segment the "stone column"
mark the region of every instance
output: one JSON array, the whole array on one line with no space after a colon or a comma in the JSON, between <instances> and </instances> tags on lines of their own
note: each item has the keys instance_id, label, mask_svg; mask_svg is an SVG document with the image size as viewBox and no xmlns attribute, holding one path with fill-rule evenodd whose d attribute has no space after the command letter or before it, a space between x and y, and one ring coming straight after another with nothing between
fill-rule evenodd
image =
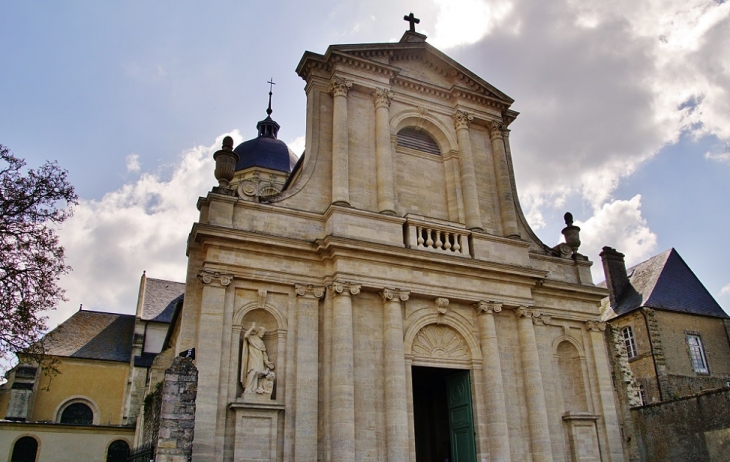
<instances>
[{"instance_id":1,"label":"stone column","mask_svg":"<svg viewBox=\"0 0 730 462\"><path fill-rule=\"evenodd\" d=\"M519 232L517 226L517 218L509 171L509 167L505 147L503 129L502 125L495 122L490 123L491 140L499 204L500 208L503 233L505 237L519 237Z\"/></svg>"},{"instance_id":2,"label":"stone column","mask_svg":"<svg viewBox=\"0 0 730 462\"><path fill-rule=\"evenodd\" d=\"M373 93L375 109L375 135L376 157L377 187L378 210L382 213L391 214L395 215L395 207L393 177L393 163L390 139L389 112L389 108L393 93L387 89L376 88Z\"/></svg>"},{"instance_id":3,"label":"stone column","mask_svg":"<svg viewBox=\"0 0 730 462\"><path fill-rule=\"evenodd\" d=\"M218 396L220 388L220 380L225 301L226 288L232 280L232 276L205 271L201 271L199 277L203 284L200 311L198 336L196 345L196 364L198 368L198 374L199 392L197 396L195 412L195 428L194 441L196 456L206 460L216 460L217 438L220 410L218 404Z\"/></svg>"},{"instance_id":4,"label":"stone column","mask_svg":"<svg viewBox=\"0 0 730 462\"><path fill-rule=\"evenodd\" d=\"M346 462L354 461L355 456L354 377L353 324L352 297L360 292L361 285L341 282L334 282L328 287L333 300L332 339L331 400L331 448L332 460Z\"/></svg>"},{"instance_id":5,"label":"stone column","mask_svg":"<svg viewBox=\"0 0 730 462\"><path fill-rule=\"evenodd\" d=\"M336 204L349 205L349 186L348 121L347 94L352 85L352 82L340 77L335 77L330 84L330 91L333 95L333 130L332 153L332 202Z\"/></svg>"},{"instance_id":6,"label":"stone column","mask_svg":"<svg viewBox=\"0 0 730 462\"><path fill-rule=\"evenodd\" d=\"M383 332L384 348L385 396L387 461L400 461L404 462L408 461L408 412L406 398L407 385L401 302L407 301L409 297L409 292L396 289L386 289L381 292L384 304L384 327Z\"/></svg>"},{"instance_id":7,"label":"stone column","mask_svg":"<svg viewBox=\"0 0 730 462\"><path fill-rule=\"evenodd\" d=\"M319 300L324 294L324 288L310 285L304 285L296 284L297 299L296 308L298 314L296 384L295 395L295 461L317 461L318 406L318 393L319 389L318 374L318 352Z\"/></svg>"},{"instance_id":8,"label":"stone column","mask_svg":"<svg viewBox=\"0 0 730 462\"><path fill-rule=\"evenodd\" d=\"M552 453L546 404L537 343L532 319L539 316L539 311L519 306L514 312L517 317L518 331L521 353L522 368L531 444L532 462L552 462Z\"/></svg>"},{"instance_id":9,"label":"stone column","mask_svg":"<svg viewBox=\"0 0 730 462\"><path fill-rule=\"evenodd\" d=\"M465 215L466 227L469 229L482 229L481 214L479 205L475 170L472 149L469 132L469 126L474 116L458 110L453 116L455 124L460 159L462 191L465 207Z\"/></svg>"},{"instance_id":10,"label":"stone column","mask_svg":"<svg viewBox=\"0 0 730 462\"><path fill-rule=\"evenodd\" d=\"M502 310L502 304L480 301L475 305L478 312L478 321L481 347L485 402L487 410L487 423L490 459L495 462L510 461L510 452L508 428L506 408L504 402L503 382L494 315Z\"/></svg>"}]
</instances>

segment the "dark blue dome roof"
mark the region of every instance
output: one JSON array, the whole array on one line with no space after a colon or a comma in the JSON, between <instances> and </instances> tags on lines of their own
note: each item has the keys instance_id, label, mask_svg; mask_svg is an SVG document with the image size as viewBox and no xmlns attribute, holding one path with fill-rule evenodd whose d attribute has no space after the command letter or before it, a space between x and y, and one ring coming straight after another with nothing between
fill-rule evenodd
<instances>
[{"instance_id":1,"label":"dark blue dome roof","mask_svg":"<svg viewBox=\"0 0 730 462\"><path fill-rule=\"evenodd\" d=\"M277 139L278 131L280 127L269 115L267 118L257 123L258 137L244 142L239 145L234 150L239 156L239 160L236 166L236 171L242 170L252 167L260 167L290 173L298 160L296 156L287 146L283 141ZM270 106L266 113L271 113Z\"/></svg>"},{"instance_id":2,"label":"dark blue dome roof","mask_svg":"<svg viewBox=\"0 0 730 462\"><path fill-rule=\"evenodd\" d=\"M239 155L239 160L236 166L236 171L242 170L252 167L259 167L290 173L298 159L294 153L290 151L286 144L282 141L272 137L258 137L242 143L233 150Z\"/></svg>"}]
</instances>

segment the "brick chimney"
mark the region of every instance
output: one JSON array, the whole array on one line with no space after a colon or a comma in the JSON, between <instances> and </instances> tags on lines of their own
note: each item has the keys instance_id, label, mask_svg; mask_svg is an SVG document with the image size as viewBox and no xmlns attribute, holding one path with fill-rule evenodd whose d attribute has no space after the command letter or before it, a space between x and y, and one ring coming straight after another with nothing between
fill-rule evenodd
<instances>
[{"instance_id":1,"label":"brick chimney","mask_svg":"<svg viewBox=\"0 0 730 462\"><path fill-rule=\"evenodd\" d=\"M609 295L610 307L614 307L629 283L624 257L626 256L613 248L605 246L600 254Z\"/></svg>"}]
</instances>

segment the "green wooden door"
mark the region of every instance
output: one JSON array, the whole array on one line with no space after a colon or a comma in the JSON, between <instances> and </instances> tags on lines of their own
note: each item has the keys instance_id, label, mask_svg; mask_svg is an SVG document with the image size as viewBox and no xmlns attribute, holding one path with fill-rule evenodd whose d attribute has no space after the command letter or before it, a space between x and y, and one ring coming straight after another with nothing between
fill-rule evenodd
<instances>
[{"instance_id":1,"label":"green wooden door","mask_svg":"<svg viewBox=\"0 0 730 462\"><path fill-rule=\"evenodd\" d=\"M461 371L446 377L447 401L451 450L451 462L476 462L475 437L474 432L469 371Z\"/></svg>"}]
</instances>

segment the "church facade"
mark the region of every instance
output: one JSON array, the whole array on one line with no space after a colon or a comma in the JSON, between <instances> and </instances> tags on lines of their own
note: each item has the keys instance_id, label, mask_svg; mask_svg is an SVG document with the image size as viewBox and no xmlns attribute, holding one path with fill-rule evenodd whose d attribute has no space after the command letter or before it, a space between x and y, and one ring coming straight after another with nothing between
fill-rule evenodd
<instances>
[{"instance_id":1,"label":"church facade","mask_svg":"<svg viewBox=\"0 0 730 462\"><path fill-rule=\"evenodd\" d=\"M307 94L306 151L297 161L276 137L278 126L270 116L259 124L259 142L233 148L230 138L215 155L217 186L197 203L201 216L189 235L187 277L176 352L195 348L198 379L192 461L199 461L566 461L623 461L622 444L599 308L606 291L593 285L588 260L578 253L578 230L568 218L565 243L548 248L528 226L517 200L508 125L519 115L511 109L512 99L427 43L425 36L409 30L398 43L329 46L324 55L306 52L297 68Z\"/></svg>"}]
</instances>

